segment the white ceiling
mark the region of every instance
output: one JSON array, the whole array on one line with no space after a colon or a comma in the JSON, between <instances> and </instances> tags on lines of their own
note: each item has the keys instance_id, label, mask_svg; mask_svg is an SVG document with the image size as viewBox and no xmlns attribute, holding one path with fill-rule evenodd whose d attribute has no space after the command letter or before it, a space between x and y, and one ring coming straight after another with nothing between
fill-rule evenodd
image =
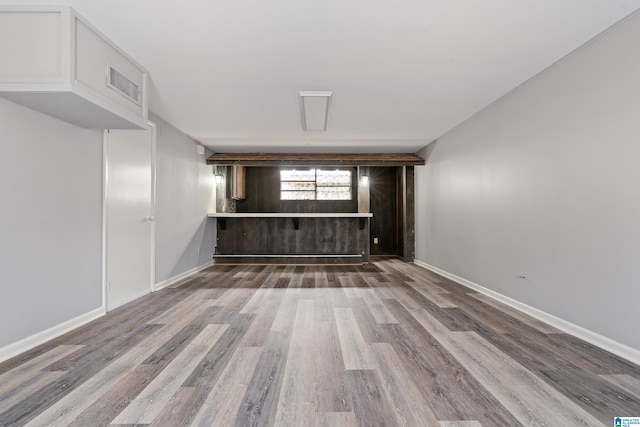
<instances>
[{"instance_id":1,"label":"white ceiling","mask_svg":"<svg viewBox=\"0 0 640 427\"><path fill-rule=\"evenodd\" d=\"M64 0L147 69L151 77L150 109L216 152L260 151L319 152L415 152L640 7L639 0L237 0L230 1L196 0L169 1L147 0ZM301 90L330 90L334 92L328 130L322 134L302 132L297 93ZM37 0L38 4L59 4L61 0Z\"/></svg>"}]
</instances>

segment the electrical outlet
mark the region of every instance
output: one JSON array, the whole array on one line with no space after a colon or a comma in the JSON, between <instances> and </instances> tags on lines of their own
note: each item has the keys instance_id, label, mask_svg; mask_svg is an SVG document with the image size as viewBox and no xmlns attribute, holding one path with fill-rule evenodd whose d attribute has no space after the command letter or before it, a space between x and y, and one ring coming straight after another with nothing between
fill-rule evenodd
<instances>
[{"instance_id":1,"label":"electrical outlet","mask_svg":"<svg viewBox=\"0 0 640 427\"><path fill-rule=\"evenodd\" d=\"M373 242L374 244L378 244L379 242L377 237L374 237Z\"/></svg>"}]
</instances>

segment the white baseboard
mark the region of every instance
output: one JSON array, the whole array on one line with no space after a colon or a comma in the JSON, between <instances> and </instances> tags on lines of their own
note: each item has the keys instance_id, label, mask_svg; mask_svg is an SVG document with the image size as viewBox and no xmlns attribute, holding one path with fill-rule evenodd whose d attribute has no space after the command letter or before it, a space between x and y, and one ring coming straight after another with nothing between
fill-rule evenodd
<instances>
[{"instance_id":1,"label":"white baseboard","mask_svg":"<svg viewBox=\"0 0 640 427\"><path fill-rule=\"evenodd\" d=\"M107 311L109 312L127 304L140 298L151 293L151 289L149 289L130 297L125 300L119 302L109 307Z\"/></svg>"},{"instance_id":2,"label":"white baseboard","mask_svg":"<svg viewBox=\"0 0 640 427\"><path fill-rule=\"evenodd\" d=\"M98 318L106 314L106 307L101 307L52 327L4 347L0 348L0 363L55 338ZM164 281L158 283L154 286L156 291L173 284L189 276L212 266L214 261L212 261L201 266L194 268ZM116 308L150 293L146 291L109 309L112 310Z\"/></svg>"},{"instance_id":3,"label":"white baseboard","mask_svg":"<svg viewBox=\"0 0 640 427\"><path fill-rule=\"evenodd\" d=\"M632 362L640 365L640 350L635 349L613 340L609 338L560 318L496 292L463 278L418 260L415 260L415 264L438 274L462 285L477 291L533 317L549 324L565 332Z\"/></svg>"},{"instance_id":4,"label":"white baseboard","mask_svg":"<svg viewBox=\"0 0 640 427\"><path fill-rule=\"evenodd\" d=\"M55 338L98 318L104 315L106 311L104 307L96 309L35 334L14 343L8 345L0 349L0 363Z\"/></svg>"},{"instance_id":5,"label":"white baseboard","mask_svg":"<svg viewBox=\"0 0 640 427\"><path fill-rule=\"evenodd\" d=\"M213 260L209 262L200 266L193 268L182 273L165 280L157 283L154 288L155 291L158 291L164 288L172 285L188 277L189 276L197 273L214 265Z\"/></svg>"}]
</instances>

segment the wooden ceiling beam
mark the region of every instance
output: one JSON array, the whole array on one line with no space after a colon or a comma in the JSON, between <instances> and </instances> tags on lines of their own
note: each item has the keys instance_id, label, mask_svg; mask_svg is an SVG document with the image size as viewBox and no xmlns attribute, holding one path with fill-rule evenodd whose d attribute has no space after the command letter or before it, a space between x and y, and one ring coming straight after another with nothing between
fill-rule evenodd
<instances>
[{"instance_id":1,"label":"wooden ceiling beam","mask_svg":"<svg viewBox=\"0 0 640 427\"><path fill-rule=\"evenodd\" d=\"M426 160L414 154L398 153L300 153L296 154L288 153L215 153L207 159L207 164L225 166L232 165L255 166L407 166L424 165Z\"/></svg>"}]
</instances>

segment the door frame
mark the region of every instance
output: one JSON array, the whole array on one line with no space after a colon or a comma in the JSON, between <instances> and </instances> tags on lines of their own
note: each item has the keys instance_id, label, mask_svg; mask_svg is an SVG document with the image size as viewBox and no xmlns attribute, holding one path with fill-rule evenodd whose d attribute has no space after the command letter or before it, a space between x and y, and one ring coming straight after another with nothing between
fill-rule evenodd
<instances>
[{"instance_id":1,"label":"door frame","mask_svg":"<svg viewBox=\"0 0 640 427\"><path fill-rule=\"evenodd\" d=\"M107 210L109 174L108 141L109 129L103 129L103 168L102 229L102 307L105 313L108 312L108 290L107 275L108 259L107 255L108 243L108 208ZM156 291L155 276L155 268L156 258L155 254L156 214L156 145L157 127L155 123L151 121L147 121L147 125L151 132L151 200L150 215L152 219L151 224L150 249L150 282L149 286L150 292Z\"/></svg>"}]
</instances>

